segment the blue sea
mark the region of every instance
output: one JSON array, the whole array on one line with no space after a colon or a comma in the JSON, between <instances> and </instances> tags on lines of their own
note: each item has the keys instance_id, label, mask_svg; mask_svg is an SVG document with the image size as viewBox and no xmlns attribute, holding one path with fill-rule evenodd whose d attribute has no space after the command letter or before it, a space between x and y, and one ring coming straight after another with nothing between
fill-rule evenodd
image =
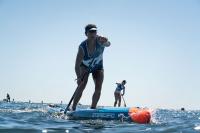
<instances>
[{"instance_id":1,"label":"blue sea","mask_svg":"<svg viewBox=\"0 0 200 133\"><path fill-rule=\"evenodd\" d=\"M59 105L58 103L56 108L49 107L47 103L37 103L15 102L8 103L4 102L0 102L0 133L109 133L113 132L116 133L196 133L200 132L200 111L196 110L187 110L183 111L179 110L163 109L157 109L153 110L152 118L152 122L149 124L139 124L127 122L114 121L92 120L68 120L67 117L58 112L60 108L65 108L66 105ZM79 106L79 108L87 108L87 106Z\"/></svg>"}]
</instances>

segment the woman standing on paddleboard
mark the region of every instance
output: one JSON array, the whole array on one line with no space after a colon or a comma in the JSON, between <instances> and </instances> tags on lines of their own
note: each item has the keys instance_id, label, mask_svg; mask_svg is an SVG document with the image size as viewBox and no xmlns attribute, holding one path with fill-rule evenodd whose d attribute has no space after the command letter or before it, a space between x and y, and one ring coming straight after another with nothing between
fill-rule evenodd
<instances>
[{"instance_id":1,"label":"woman standing on paddleboard","mask_svg":"<svg viewBox=\"0 0 200 133\"><path fill-rule=\"evenodd\" d=\"M76 110L77 103L78 103L82 95L82 93L86 86L88 79L90 73L92 73L93 78L95 85L95 91L92 98L92 102L91 107L92 109L96 108L96 106L100 97L101 93L101 90L104 76L103 63L103 56L104 48L110 46L110 43L106 37L98 36L97 33L97 29L96 25L92 24L88 24L85 28L85 34L87 37L87 39L82 42L79 47L78 53L76 59L75 69L77 77L77 82L78 86L74 96L72 108L72 110Z\"/></svg>"},{"instance_id":2,"label":"woman standing on paddleboard","mask_svg":"<svg viewBox=\"0 0 200 133\"><path fill-rule=\"evenodd\" d=\"M116 83L117 85L117 86L114 93L115 99L114 106L115 108L118 101L118 107L122 106L121 105L121 95L122 97L125 93L125 86L124 85L126 84L126 80L124 80L120 83ZM122 95L121 92L121 91L123 91Z\"/></svg>"}]
</instances>

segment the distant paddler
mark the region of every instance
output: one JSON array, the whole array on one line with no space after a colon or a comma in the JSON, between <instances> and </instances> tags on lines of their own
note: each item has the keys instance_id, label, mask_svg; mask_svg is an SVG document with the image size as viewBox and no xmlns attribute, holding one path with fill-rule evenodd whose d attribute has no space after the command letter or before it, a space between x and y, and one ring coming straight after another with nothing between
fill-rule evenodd
<instances>
[{"instance_id":1,"label":"distant paddler","mask_svg":"<svg viewBox=\"0 0 200 133\"><path fill-rule=\"evenodd\" d=\"M117 86L114 93L115 99L114 106L115 108L118 102L118 107L122 106L121 105L121 97L124 96L125 92L125 88L126 80L124 80L120 83L116 83L117 85ZM124 100L124 102L125 107L126 105ZM123 91L122 93L121 95L121 91Z\"/></svg>"}]
</instances>

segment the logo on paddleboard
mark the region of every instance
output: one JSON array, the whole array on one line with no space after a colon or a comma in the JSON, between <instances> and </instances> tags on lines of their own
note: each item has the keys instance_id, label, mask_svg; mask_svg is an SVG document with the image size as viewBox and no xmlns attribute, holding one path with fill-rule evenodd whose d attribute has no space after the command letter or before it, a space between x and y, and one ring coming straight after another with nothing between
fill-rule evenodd
<instances>
[{"instance_id":1,"label":"logo on paddleboard","mask_svg":"<svg viewBox=\"0 0 200 133\"><path fill-rule=\"evenodd\" d=\"M93 113L92 116L94 118L113 118L111 119L115 118L115 114L113 113Z\"/></svg>"}]
</instances>

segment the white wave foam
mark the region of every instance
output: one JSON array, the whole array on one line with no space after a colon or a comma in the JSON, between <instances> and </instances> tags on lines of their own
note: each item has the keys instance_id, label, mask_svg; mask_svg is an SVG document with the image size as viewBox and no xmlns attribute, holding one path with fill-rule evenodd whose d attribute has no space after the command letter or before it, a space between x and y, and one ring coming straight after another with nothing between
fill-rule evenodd
<instances>
[{"instance_id":1,"label":"white wave foam","mask_svg":"<svg viewBox=\"0 0 200 133\"><path fill-rule=\"evenodd\" d=\"M200 131L200 125L195 127L194 128L194 129Z\"/></svg>"}]
</instances>

